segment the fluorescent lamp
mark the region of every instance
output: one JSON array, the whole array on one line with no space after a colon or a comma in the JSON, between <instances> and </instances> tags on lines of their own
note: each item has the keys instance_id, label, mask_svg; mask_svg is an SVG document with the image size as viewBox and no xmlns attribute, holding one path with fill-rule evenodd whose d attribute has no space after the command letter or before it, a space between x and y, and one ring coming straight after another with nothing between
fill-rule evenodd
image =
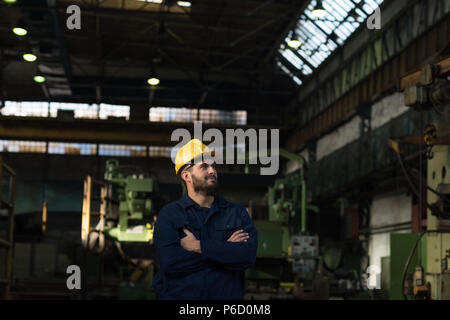
<instances>
[{"instance_id":1,"label":"fluorescent lamp","mask_svg":"<svg viewBox=\"0 0 450 320\"><path fill-rule=\"evenodd\" d=\"M156 78L152 77L154 78L149 78L147 81L149 85L154 86L158 85L160 82L161 81L157 78Z\"/></svg>"},{"instance_id":2,"label":"fluorescent lamp","mask_svg":"<svg viewBox=\"0 0 450 320\"><path fill-rule=\"evenodd\" d=\"M26 61L30 62L34 62L37 58L37 56L33 54L29 53L25 54L23 54L23 59Z\"/></svg>"},{"instance_id":3,"label":"fluorescent lamp","mask_svg":"<svg viewBox=\"0 0 450 320\"><path fill-rule=\"evenodd\" d=\"M13 33L19 36L25 36L27 34L27 30L23 28L19 27L14 27L13 29Z\"/></svg>"},{"instance_id":4,"label":"fluorescent lamp","mask_svg":"<svg viewBox=\"0 0 450 320\"><path fill-rule=\"evenodd\" d=\"M298 40L294 38L293 38L288 41L288 46L292 48L296 49L301 46L301 42Z\"/></svg>"},{"instance_id":5,"label":"fluorescent lamp","mask_svg":"<svg viewBox=\"0 0 450 320\"><path fill-rule=\"evenodd\" d=\"M177 1L177 5L181 7L189 7L191 6L191 2L187 1Z\"/></svg>"},{"instance_id":6,"label":"fluorescent lamp","mask_svg":"<svg viewBox=\"0 0 450 320\"><path fill-rule=\"evenodd\" d=\"M41 75L37 75L33 77L33 80L37 83L42 83L46 81L46 78L43 76Z\"/></svg>"},{"instance_id":7,"label":"fluorescent lamp","mask_svg":"<svg viewBox=\"0 0 450 320\"><path fill-rule=\"evenodd\" d=\"M322 1L320 0L318 0L315 7L312 11L312 13L315 17L320 18L322 18L326 16L327 15L327 11L323 8Z\"/></svg>"}]
</instances>

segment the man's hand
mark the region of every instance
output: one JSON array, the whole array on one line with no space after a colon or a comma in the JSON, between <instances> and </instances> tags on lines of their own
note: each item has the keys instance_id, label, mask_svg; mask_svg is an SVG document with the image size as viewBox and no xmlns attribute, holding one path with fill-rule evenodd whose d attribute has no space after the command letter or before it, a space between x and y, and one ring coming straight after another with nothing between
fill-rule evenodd
<instances>
[{"instance_id":1,"label":"man's hand","mask_svg":"<svg viewBox=\"0 0 450 320\"><path fill-rule=\"evenodd\" d=\"M190 251L192 251L201 254L201 252L200 241L196 239L194 235L187 229L183 227L183 231L186 235L186 237L182 238L180 241L181 245L185 250Z\"/></svg>"},{"instance_id":2,"label":"man's hand","mask_svg":"<svg viewBox=\"0 0 450 320\"><path fill-rule=\"evenodd\" d=\"M244 233L244 230L241 229L233 233L227 241L232 242L246 242L249 237L248 233Z\"/></svg>"}]
</instances>

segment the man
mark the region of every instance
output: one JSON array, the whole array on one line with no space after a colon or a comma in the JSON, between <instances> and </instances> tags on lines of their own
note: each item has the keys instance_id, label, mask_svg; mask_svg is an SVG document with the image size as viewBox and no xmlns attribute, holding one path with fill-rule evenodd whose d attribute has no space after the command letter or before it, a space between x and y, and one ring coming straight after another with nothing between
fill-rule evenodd
<instances>
[{"instance_id":1,"label":"man","mask_svg":"<svg viewBox=\"0 0 450 320\"><path fill-rule=\"evenodd\" d=\"M211 299L215 300L222 299L238 300L243 298L245 293L245 270L255 263L257 248L257 233L249 215L244 207L227 201L217 193L218 177L209 148L197 139L193 139L178 151L175 161L175 170L185 184L188 192L180 200L170 203L161 209L155 226L154 241L160 269L155 277L154 287L160 299Z\"/></svg>"}]
</instances>

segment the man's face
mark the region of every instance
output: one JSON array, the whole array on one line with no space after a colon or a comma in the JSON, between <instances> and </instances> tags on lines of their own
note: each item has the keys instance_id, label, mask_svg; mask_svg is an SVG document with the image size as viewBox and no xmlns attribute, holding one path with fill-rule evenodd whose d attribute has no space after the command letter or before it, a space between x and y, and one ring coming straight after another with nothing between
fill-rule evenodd
<instances>
[{"instance_id":1,"label":"man's face","mask_svg":"<svg viewBox=\"0 0 450 320\"><path fill-rule=\"evenodd\" d=\"M203 160L205 161L195 164L190 171L193 185L195 193L203 192L209 195L215 195L216 190L218 185L218 177L217 172L215 168L215 162L211 160Z\"/></svg>"}]
</instances>

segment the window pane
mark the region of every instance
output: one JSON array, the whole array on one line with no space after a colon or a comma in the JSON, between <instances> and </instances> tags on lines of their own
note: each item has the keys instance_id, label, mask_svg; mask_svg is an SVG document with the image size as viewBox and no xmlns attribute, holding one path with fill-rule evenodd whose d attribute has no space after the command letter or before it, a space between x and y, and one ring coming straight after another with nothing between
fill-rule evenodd
<instances>
[{"instance_id":1,"label":"window pane","mask_svg":"<svg viewBox=\"0 0 450 320\"><path fill-rule=\"evenodd\" d=\"M10 152L33 153L45 153L46 151L46 143L42 141L28 141L8 140L0 140L0 144L1 152Z\"/></svg>"}]
</instances>

